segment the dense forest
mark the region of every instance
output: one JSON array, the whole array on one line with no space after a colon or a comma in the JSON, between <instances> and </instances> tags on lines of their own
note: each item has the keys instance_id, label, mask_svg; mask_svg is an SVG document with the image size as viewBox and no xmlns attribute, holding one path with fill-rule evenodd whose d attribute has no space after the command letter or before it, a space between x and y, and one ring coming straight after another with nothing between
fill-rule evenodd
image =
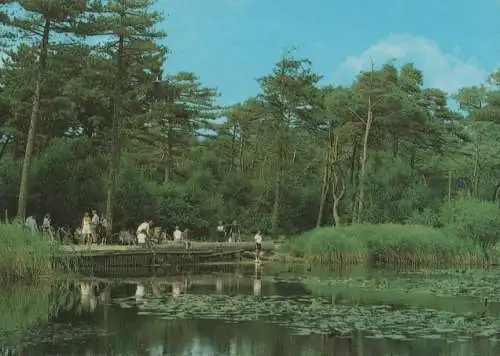
<instances>
[{"instance_id":1,"label":"dense forest","mask_svg":"<svg viewBox=\"0 0 500 356\"><path fill-rule=\"evenodd\" d=\"M76 226L85 211L95 208L104 213L115 229L135 227L141 220L152 218L160 227L187 226L201 235L213 230L219 220L238 220L246 232L257 227L274 236L294 233L317 226L340 226L358 222L429 223L444 202L463 195L488 201L498 201L500 193L500 72L494 73L483 86L463 88L456 94L425 86L425 74L413 65L378 64L358 75L350 86L320 85L321 78L308 60L294 57L293 51L281 57L259 80L260 94L227 108L217 104L218 89L206 87L194 72L168 73L168 37L159 29L164 16L152 10L153 0L57 0L49 1L3 1L0 9L2 64L0 70L0 208L11 217L50 214L55 225Z\"/></svg>"}]
</instances>

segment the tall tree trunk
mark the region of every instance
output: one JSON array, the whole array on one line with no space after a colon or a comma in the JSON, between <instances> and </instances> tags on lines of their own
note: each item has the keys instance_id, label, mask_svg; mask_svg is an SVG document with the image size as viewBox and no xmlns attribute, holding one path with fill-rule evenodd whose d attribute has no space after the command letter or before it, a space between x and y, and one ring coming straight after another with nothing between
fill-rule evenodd
<instances>
[{"instance_id":1,"label":"tall tree trunk","mask_svg":"<svg viewBox=\"0 0 500 356\"><path fill-rule=\"evenodd\" d=\"M452 172L449 168L448 173L448 194L447 192L448 198L448 202L451 202L452 190Z\"/></svg>"},{"instance_id":2,"label":"tall tree trunk","mask_svg":"<svg viewBox=\"0 0 500 356\"><path fill-rule=\"evenodd\" d=\"M121 147L122 121L121 111L123 90L124 62L124 36L120 34L118 42L117 62L117 74L115 91L114 95L113 112L112 140L111 155L111 159L109 171L106 207L106 217L110 231L113 229L113 206L114 192L116 188L118 174L120 169Z\"/></svg>"},{"instance_id":3,"label":"tall tree trunk","mask_svg":"<svg viewBox=\"0 0 500 356\"><path fill-rule=\"evenodd\" d=\"M37 79L35 85L35 89L33 99L33 103L28 134L25 151L19 193L17 217L24 221L26 213L27 202L29 191L29 179L31 166L32 156L34 149L37 124L39 113L42 87L43 87L46 68L48 46L50 30L50 20L46 19L44 25L43 33L40 46L40 53L39 58Z\"/></svg>"},{"instance_id":4,"label":"tall tree trunk","mask_svg":"<svg viewBox=\"0 0 500 356\"><path fill-rule=\"evenodd\" d=\"M167 124L167 140L165 156L164 182L165 183L169 182L171 179L173 171L173 126L172 119L168 117Z\"/></svg>"},{"instance_id":5,"label":"tall tree trunk","mask_svg":"<svg viewBox=\"0 0 500 356\"><path fill-rule=\"evenodd\" d=\"M494 192L492 197L492 201L495 202L497 202L499 198L500 192L500 181L495 187Z\"/></svg>"},{"instance_id":6,"label":"tall tree trunk","mask_svg":"<svg viewBox=\"0 0 500 356\"><path fill-rule=\"evenodd\" d=\"M368 98L368 109L367 116L365 124L365 128L363 142L362 152L360 161L359 174L358 201L358 207L355 222L359 224L362 220L362 216L363 212L366 184L365 180L366 178L366 167L368 155L368 144L370 132L373 121L373 114L372 103L371 98Z\"/></svg>"},{"instance_id":7,"label":"tall tree trunk","mask_svg":"<svg viewBox=\"0 0 500 356\"><path fill-rule=\"evenodd\" d=\"M231 173L234 167L236 152L235 145L236 147L236 124L233 125L233 126L231 142L230 153L230 165L228 170L228 174Z\"/></svg>"},{"instance_id":8,"label":"tall tree trunk","mask_svg":"<svg viewBox=\"0 0 500 356\"><path fill-rule=\"evenodd\" d=\"M243 160L244 155L245 143L245 138L243 134L242 133L240 139L239 152L238 171L238 176L242 176L244 171L244 158Z\"/></svg>"},{"instance_id":9,"label":"tall tree trunk","mask_svg":"<svg viewBox=\"0 0 500 356\"><path fill-rule=\"evenodd\" d=\"M281 189L281 170L279 170L276 174L275 184L274 189L274 198L272 216L272 235L275 239L276 238L278 234L279 224L280 205Z\"/></svg>"},{"instance_id":10,"label":"tall tree trunk","mask_svg":"<svg viewBox=\"0 0 500 356\"><path fill-rule=\"evenodd\" d=\"M342 223L339 212L339 205L344 195L345 191L345 183L343 178L339 177L337 170L338 168L337 164L343 160L339 152L339 137L336 135L332 135L333 139L331 144L332 148L331 173L331 191L333 203L332 206L333 224L336 228L342 226Z\"/></svg>"},{"instance_id":11,"label":"tall tree trunk","mask_svg":"<svg viewBox=\"0 0 500 356\"><path fill-rule=\"evenodd\" d=\"M475 198L479 198L479 181L480 159L480 148L481 138L480 136L476 139L475 148L474 158L473 173L473 178L471 190L471 195Z\"/></svg>"},{"instance_id":12,"label":"tall tree trunk","mask_svg":"<svg viewBox=\"0 0 500 356\"><path fill-rule=\"evenodd\" d=\"M0 160L1 160L6 151L6 149L12 138L11 136L7 136L4 141L0 150Z\"/></svg>"},{"instance_id":13,"label":"tall tree trunk","mask_svg":"<svg viewBox=\"0 0 500 356\"><path fill-rule=\"evenodd\" d=\"M329 183L328 185L329 177L329 170L330 166L329 157L329 153L326 154L327 157L325 162L323 174L323 178L321 190L320 202L319 207L318 214L317 218L316 227L320 227L322 223L322 219L324 214L324 209L328 192L329 190Z\"/></svg>"},{"instance_id":14,"label":"tall tree trunk","mask_svg":"<svg viewBox=\"0 0 500 356\"><path fill-rule=\"evenodd\" d=\"M355 186L356 185L357 167L356 163L358 159L357 160L358 150L358 143L356 138L352 144L352 148L351 163L350 180L350 185Z\"/></svg>"},{"instance_id":15,"label":"tall tree trunk","mask_svg":"<svg viewBox=\"0 0 500 356\"><path fill-rule=\"evenodd\" d=\"M316 225L316 227L321 227L322 221L324 214L324 208L326 204L328 193L330 189L330 178L331 172L333 168L332 166L334 157L332 157L333 153L334 139L334 128L332 124L330 124L329 131L328 144L327 149L325 155L324 169L319 208Z\"/></svg>"},{"instance_id":16,"label":"tall tree trunk","mask_svg":"<svg viewBox=\"0 0 500 356\"><path fill-rule=\"evenodd\" d=\"M280 218L281 196L281 189L283 174L284 154L283 149L281 141L279 144L278 167L276 174L274 190L274 198L272 216L272 225L271 223L272 231L272 235L275 239L278 234Z\"/></svg>"},{"instance_id":17,"label":"tall tree trunk","mask_svg":"<svg viewBox=\"0 0 500 356\"><path fill-rule=\"evenodd\" d=\"M345 193L345 187L344 180L338 176L337 172L334 171L332 175L333 175L332 180L332 187L331 187L333 202L332 207L333 223L335 227L342 227L342 221L339 212L339 206L342 199Z\"/></svg>"},{"instance_id":18,"label":"tall tree trunk","mask_svg":"<svg viewBox=\"0 0 500 356\"><path fill-rule=\"evenodd\" d=\"M398 155L399 151L399 139L397 135L395 134L392 135L393 145L393 156L395 159Z\"/></svg>"}]
</instances>

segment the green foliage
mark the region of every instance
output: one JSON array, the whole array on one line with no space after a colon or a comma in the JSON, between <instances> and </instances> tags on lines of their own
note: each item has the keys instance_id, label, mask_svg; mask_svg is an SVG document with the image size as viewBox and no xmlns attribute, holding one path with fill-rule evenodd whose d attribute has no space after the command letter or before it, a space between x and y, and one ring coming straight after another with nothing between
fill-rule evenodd
<instances>
[{"instance_id":1,"label":"green foliage","mask_svg":"<svg viewBox=\"0 0 500 356\"><path fill-rule=\"evenodd\" d=\"M439 227L440 224L439 219L439 214L428 208L426 208L421 211L415 211L406 219L405 224L412 225L421 225L435 227Z\"/></svg>"},{"instance_id":2,"label":"green foliage","mask_svg":"<svg viewBox=\"0 0 500 356\"><path fill-rule=\"evenodd\" d=\"M104 192L103 169L107 163L101 157L94 155L95 148L91 140L85 138L71 139L64 138L53 140L50 145L37 159L33 165L33 174L36 178L32 184L33 191L39 194L34 200L32 205L33 211L39 212L39 218L49 211L53 219L61 225L72 226L80 223L84 212L96 208L101 208L101 200Z\"/></svg>"},{"instance_id":3,"label":"green foliage","mask_svg":"<svg viewBox=\"0 0 500 356\"><path fill-rule=\"evenodd\" d=\"M119 226L124 228L135 229L139 223L146 220L153 219L156 225L167 227L171 229L176 225L187 226L192 227L191 216L188 201L188 196L184 187L175 183L165 184L160 184L146 180L144 174L134 166L124 163L119 180L118 189L115 202L115 210L120 219L116 222Z\"/></svg>"},{"instance_id":4,"label":"green foliage","mask_svg":"<svg viewBox=\"0 0 500 356\"><path fill-rule=\"evenodd\" d=\"M27 284L19 282L14 284L8 284L8 291L0 296L0 310L2 317L0 320L0 331L13 333L26 330L35 327L48 321L49 319L49 310L51 303L51 297L50 293L52 287L50 279L42 279L33 284Z\"/></svg>"},{"instance_id":5,"label":"green foliage","mask_svg":"<svg viewBox=\"0 0 500 356\"><path fill-rule=\"evenodd\" d=\"M464 239L471 239L482 246L486 247L496 244L500 239L500 208L498 204L470 199L460 199L444 205L441 211L440 219L446 230L455 236Z\"/></svg>"},{"instance_id":6,"label":"green foliage","mask_svg":"<svg viewBox=\"0 0 500 356\"><path fill-rule=\"evenodd\" d=\"M482 250L471 240L459 238L448 234L443 230L420 225L406 225L384 224L375 225L366 224L362 225L354 225L342 228L321 228L312 230L300 235L284 246L284 252L300 255L312 261L327 263L355 263L370 262L408 265L417 264L479 264L487 262Z\"/></svg>"},{"instance_id":7,"label":"green foliage","mask_svg":"<svg viewBox=\"0 0 500 356\"><path fill-rule=\"evenodd\" d=\"M295 234L319 226L344 226L354 222L440 226L444 220L436 218L445 201L465 197L492 203L500 201L500 163L497 153L500 148L500 72L491 74L490 85L462 88L453 98L458 101L461 111L448 107L448 95L438 88L422 88L426 75L412 64L375 63L372 69L361 72L350 86L323 85L308 58L296 58L289 52L259 79L260 94L223 109L216 102L218 91L203 84L203 79L191 72L163 73L166 58L165 33L158 27L164 16L155 10L155 0L110 1L12 1L22 6L15 12L8 4L0 4L0 21L12 31L1 36L0 43L10 43L0 76L0 210L15 214L18 196L28 196L28 214L39 217L50 211L55 225L79 226L83 212L96 207L103 214L111 198L113 230L135 227L141 219L150 218L169 230L176 224L190 227L201 236L212 236L218 220L238 220L247 234L258 228L276 237L282 234ZM475 231L473 238L486 245L494 243L495 221L479 215L461 226L459 236ZM20 194L20 171L28 141L33 141L32 171L29 177L29 194ZM38 73L44 69L35 134L28 140L29 122L34 106ZM50 24L50 40L46 53L46 65L41 69L40 37L46 24ZM35 41L11 41L13 34L35 33ZM373 114L367 126L368 110Z\"/></svg>"},{"instance_id":8,"label":"green foliage","mask_svg":"<svg viewBox=\"0 0 500 356\"><path fill-rule=\"evenodd\" d=\"M38 233L33 234L29 231L25 230L23 226L14 223L12 224L0 224L0 244L2 247L0 250L0 278L6 278L10 280L16 280L23 279L34 280L48 274L52 273L52 259L56 246L45 237Z\"/></svg>"}]
</instances>

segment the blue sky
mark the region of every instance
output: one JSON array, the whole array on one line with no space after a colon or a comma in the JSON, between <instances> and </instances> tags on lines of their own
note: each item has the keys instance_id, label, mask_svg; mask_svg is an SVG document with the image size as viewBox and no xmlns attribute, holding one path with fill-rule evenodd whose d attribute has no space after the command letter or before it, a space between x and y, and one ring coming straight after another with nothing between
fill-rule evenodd
<instances>
[{"instance_id":1,"label":"blue sky","mask_svg":"<svg viewBox=\"0 0 500 356\"><path fill-rule=\"evenodd\" d=\"M222 92L220 103L229 104L243 100L259 92L255 79L268 73L287 47L298 47L295 56L312 59L314 70L325 76L324 83L346 84L351 82L358 71L368 66L371 58L379 65L393 58L400 62L412 61L425 73L426 86L438 87L452 93L462 86L482 83L490 72L500 64L500 0L442 0L438 1L366 0L334 1L318 0L159 0L157 7L168 15L163 25L168 34L168 45L172 52L166 64L166 72L194 71L205 85L216 87Z\"/></svg>"}]
</instances>

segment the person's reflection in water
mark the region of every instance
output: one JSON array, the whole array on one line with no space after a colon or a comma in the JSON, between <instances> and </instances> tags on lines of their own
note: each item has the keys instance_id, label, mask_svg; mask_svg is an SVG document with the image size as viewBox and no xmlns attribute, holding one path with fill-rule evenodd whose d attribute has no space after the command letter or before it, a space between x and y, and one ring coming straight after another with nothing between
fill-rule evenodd
<instances>
[{"instance_id":1,"label":"person's reflection in water","mask_svg":"<svg viewBox=\"0 0 500 356\"><path fill-rule=\"evenodd\" d=\"M161 294L163 290L163 287L161 282L157 280L153 280L152 282L151 280L151 286L152 294L155 296L157 296Z\"/></svg>"},{"instance_id":2,"label":"person's reflection in water","mask_svg":"<svg viewBox=\"0 0 500 356\"><path fill-rule=\"evenodd\" d=\"M92 283L88 282L81 282L80 285L81 307L83 311L93 312L97 306L97 298L95 294L94 286Z\"/></svg>"},{"instance_id":3,"label":"person's reflection in water","mask_svg":"<svg viewBox=\"0 0 500 356\"><path fill-rule=\"evenodd\" d=\"M111 303L111 288L107 283L102 292L101 292L99 296L100 302L103 305L110 305Z\"/></svg>"},{"instance_id":4,"label":"person's reflection in water","mask_svg":"<svg viewBox=\"0 0 500 356\"><path fill-rule=\"evenodd\" d=\"M261 294L262 280L261 282L260 276L254 279L253 288L253 292L255 296L260 296Z\"/></svg>"},{"instance_id":5,"label":"person's reflection in water","mask_svg":"<svg viewBox=\"0 0 500 356\"><path fill-rule=\"evenodd\" d=\"M137 302L138 302L142 301L145 295L145 287L143 284L139 283L138 283L136 287L135 297L136 301Z\"/></svg>"},{"instance_id":6,"label":"person's reflection in water","mask_svg":"<svg viewBox=\"0 0 500 356\"><path fill-rule=\"evenodd\" d=\"M260 296L261 294L262 283L261 278L261 272L260 268L256 265L255 267L255 271L253 287L253 292L255 296Z\"/></svg>"},{"instance_id":7,"label":"person's reflection in water","mask_svg":"<svg viewBox=\"0 0 500 356\"><path fill-rule=\"evenodd\" d=\"M223 292L223 282L221 278L217 278L216 281L216 292L219 293L219 294Z\"/></svg>"},{"instance_id":8,"label":"person's reflection in water","mask_svg":"<svg viewBox=\"0 0 500 356\"><path fill-rule=\"evenodd\" d=\"M181 292L181 284L178 282L173 282L172 285L172 296L175 298L179 297Z\"/></svg>"}]
</instances>

